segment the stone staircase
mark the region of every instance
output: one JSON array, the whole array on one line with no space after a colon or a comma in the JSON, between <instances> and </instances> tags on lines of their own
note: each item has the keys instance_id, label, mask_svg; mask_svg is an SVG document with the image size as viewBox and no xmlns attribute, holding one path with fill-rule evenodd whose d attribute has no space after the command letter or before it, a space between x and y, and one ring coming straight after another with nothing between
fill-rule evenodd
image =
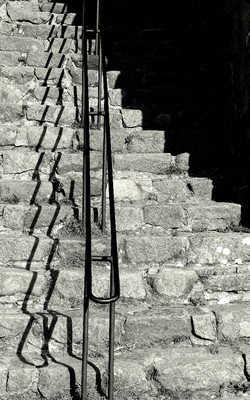
<instances>
[{"instance_id":1,"label":"stone staircase","mask_svg":"<svg viewBox=\"0 0 250 400\"><path fill-rule=\"evenodd\" d=\"M222 398L230 400L248 397L249 376L250 298L250 234L239 228L241 210L238 204L212 202L212 182L206 178L196 178L188 176L189 156L186 152L175 156L165 152L165 131L143 130L141 110L123 108L122 90L116 87L120 72L111 70L108 74L116 209L121 286L121 298L117 304L115 362L115 399L204 400ZM77 15L63 3L27 1L6 1L0 5L0 148L1 152L0 175L0 248L0 300L1 304L0 333L0 400L40 399L57 400L79 399L81 376L82 316L84 251L81 222L82 183L81 74L81 30L77 23ZM106 306L91 306L89 349L89 400L105 398L108 330L108 311ZM100 235L100 219L102 148L101 132L97 129L91 129L91 155L93 230L93 254L109 255L109 237ZM94 268L94 293L99 296L108 293L108 269L95 263ZM95 109L97 104L97 63L94 54L89 56L89 78L90 106Z\"/></svg>"}]
</instances>

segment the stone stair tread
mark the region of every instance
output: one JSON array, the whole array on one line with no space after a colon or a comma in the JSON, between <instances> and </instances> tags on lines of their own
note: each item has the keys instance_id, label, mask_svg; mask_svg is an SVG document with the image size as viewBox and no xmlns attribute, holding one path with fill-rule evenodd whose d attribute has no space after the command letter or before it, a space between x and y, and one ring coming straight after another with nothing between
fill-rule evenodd
<instances>
[{"instance_id":1,"label":"stone stair tread","mask_svg":"<svg viewBox=\"0 0 250 400\"><path fill-rule=\"evenodd\" d=\"M40 25L35 25L30 23L20 22L17 27L16 22L10 22L0 21L1 36L27 37L31 37L39 39L58 38L63 38L80 39L82 36L82 26L76 25L73 26L69 25L58 25L52 24L48 25L44 24Z\"/></svg>"}]
</instances>

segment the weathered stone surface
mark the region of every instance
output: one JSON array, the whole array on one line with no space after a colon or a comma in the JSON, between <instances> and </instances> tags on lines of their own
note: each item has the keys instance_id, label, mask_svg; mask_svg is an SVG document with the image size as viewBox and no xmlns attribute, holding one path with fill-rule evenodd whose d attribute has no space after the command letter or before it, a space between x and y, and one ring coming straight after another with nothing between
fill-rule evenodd
<instances>
[{"instance_id":1,"label":"weathered stone surface","mask_svg":"<svg viewBox=\"0 0 250 400\"><path fill-rule=\"evenodd\" d=\"M208 310L196 310L198 311L194 311L191 315L192 317L193 335L198 338L207 340L212 341L216 340L217 336L217 328L216 324L217 322L214 313Z\"/></svg>"},{"instance_id":2,"label":"weathered stone surface","mask_svg":"<svg viewBox=\"0 0 250 400\"><path fill-rule=\"evenodd\" d=\"M18 131L23 130L27 135L28 145L33 148L36 148L37 150L46 149L52 150L54 151L58 149L69 149L72 145L73 136L74 134L74 130L68 127L50 127L26 126L28 127L23 127Z\"/></svg>"},{"instance_id":3,"label":"weathered stone surface","mask_svg":"<svg viewBox=\"0 0 250 400\"><path fill-rule=\"evenodd\" d=\"M34 296L39 297L43 295L46 288L48 284L48 279L44 273L40 272L39 274L27 271L7 268L1 271L0 292L0 296L8 296L21 294L25 294L29 293L29 296Z\"/></svg>"},{"instance_id":4,"label":"weathered stone surface","mask_svg":"<svg viewBox=\"0 0 250 400\"><path fill-rule=\"evenodd\" d=\"M13 263L17 261L23 261L25 266L29 268L31 261L46 261L52 250L53 241L48 238L41 239L30 236L23 235L21 236L17 236L3 235L3 233L0 237L1 250L0 257L0 263L6 265Z\"/></svg>"},{"instance_id":5,"label":"weathered stone surface","mask_svg":"<svg viewBox=\"0 0 250 400\"><path fill-rule=\"evenodd\" d=\"M38 11L36 7L32 7L28 12L25 6L27 5L20 2L9 2L7 5L7 10L9 19L12 21L21 21L30 22L34 24L39 24L48 23L51 19L51 14L48 12L44 12L42 13ZM32 5L35 3L31 3Z\"/></svg>"},{"instance_id":6,"label":"weathered stone surface","mask_svg":"<svg viewBox=\"0 0 250 400\"><path fill-rule=\"evenodd\" d=\"M49 205L38 206L34 205L27 210L25 217L24 224L24 228L28 230L35 230L41 228L48 228L48 232L51 233L54 228L55 230L57 226L66 223L67 220L74 218L74 214L73 210L71 206Z\"/></svg>"},{"instance_id":7,"label":"weathered stone surface","mask_svg":"<svg viewBox=\"0 0 250 400\"><path fill-rule=\"evenodd\" d=\"M69 13L65 14L60 14L55 16L55 22L56 24L69 25L74 25L75 23L76 17L77 19L77 14L75 13Z\"/></svg>"},{"instance_id":8,"label":"weathered stone surface","mask_svg":"<svg viewBox=\"0 0 250 400\"><path fill-rule=\"evenodd\" d=\"M139 230L142 228L143 220L142 215L142 211L141 207L128 206L124 206L120 205L122 206L116 206L116 228L118 232L130 231Z\"/></svg>"},{"instance_id":9,"label":"weathered stone surface","mask_svg":"<svg viewBox=\"0 0 250 400\"><path fill-rule=\"evenodd\" d=\"M163 267L159 271L152 279L152 284L153 288L157 293L165 295L168 298L172 300L173 299L187 298L192 289L194 285L198 280L198 276L194 271L182 269L176 269Z\"/></svg>"},{"instance_id":10,"label":"weathered stone surface","mask_svg":"<svg viewBox=\"0 0 250 400\"><path fill-rule=\"evenodd\" d=\"M60 125L65 126L71 126L77 121L78 117L78 111L75 107L63 106L54 106L33 105L29 105L26 112L27 114L27 119L30 121L46 122L54 124L56 126Z\"/></svg>"},{"instance_id":11,"label":"weathered stone surface","mask_svg":"<svg viewBox=\"0 0 250 400\"><path fill-rule=\"evenodd\" d=\"M215 312L217 320L218 326L218 333L220 340L224 341L228 341L237 340L250 337L250 312L247 304L241 305L243 304L239 304L235 305L220 306L215 308Z\"/></svg>"},{"instance_id":12,"label":"weathered stone surface","mask_svg":"<svg viewBox=\"0 0 250 400\"><path fill-rule=\"evenodd\" d=\"M36 50L31 49L28 53L26 62L28 66L35 67L57 68L62 68L65 64L67 61L65 58L65 54L60 54Z\"/></svg>"},{"instance_id":13,"label":"weathered stone surface","mask_svg":"<svg viewBox=\"0 0 250 400\"><path fill-rule=\"evenodd\" d=\"M179 179L168 179L160 178L158 179L154 179L152 183L154 188L157 192L157 201L160 203L169 202L167 201L175 202L179 202L205 200L211 200L212 194L212 190L213 186L211 180L203 178L199 178Z\"/></svg>"},{"instance_id":14,"label":"weathered stone surface","mask_svg":"<svg viewBox=\"0 0 250 400\"><path fill-rule=\"evenodd\" d=\"M23 63L26 59L26 54L24 57L22 53L17 51L17 52L1 51L0 64L1 67L12 67L17 66ZM1 25L0 28L1 30Z\"/></svg>"},{"instance_id":15,"label":"weathered stone surface","mask_svg":"<svg viewBox=\"0 0 250 400\"><path fill-rule=\"evenodd\" d=\"M211 265L216 263L225 265L229 263L237 265L245 261L250 261L250 237L248 234L238 233L224 233L222 234L214 232L213 234L198 234L190 236L189 261L190 264L206 264Z\"/></svg>"},{"instance_id":16,"label":"weathered stone surface","mask_svg":"<svg viewBox=\"0 0 250 400\"><path fill-rule=\"evenodd\" d=\"M133 347L156 346L162 344L166 345L166 344L182 342L188 341L191 335L191 323L189 314L185 309L177 308L162 308L158 310L145 310L140 313L138 312L132 315L128 314L126 320L124 327L124 332L122 339L126 344Z\"/></svg>"},{"instance_id":17,"label":"weathered stone surface","mask_svg":"<svg viewBox=\"0 0 250 400\"><path fill-rule=\"evenodd\" d=\"M59 153L58 157L57 168L59 174L62 175L66 173L81 172L83 171L83 157L81 153ZM91 168L94 172L94 170L98 170L102 168L102 154L99 152L93 152L91 155Z\"/></svg>"},{"instance_id":18,"label":"weathered stone surface","mask_svg":"<svg viewBox=\"0 0 250 400\"><path fill-rule=\"evenodd\" d=\"M138 131L140 132L131 133L127 139L127 149L129 152L138 153L162 153L164 152L165 144L165 135L164 131Z\"/></svg>"},{"instance_id":19,"label":"weathered stone surface","mask_svg":"<svg viewBox=\"0 0 250 400\"><path fill-rule=\"evenodd\" d=\"M129 236L125 237L125 245L124 262L128 262L134 264L141 263L145 263L147 266L150 262L154 262L157 260L158 263L167 262L171 265L175 265L181 263L181 266L187 262L187 250L188 242L187 238L166 236L153 236L139 235L132 237ZM161 250L159 253L159 248Z\"/></svg>"},{"instance_id":20,"label":"weathered stone surface","mask_svg":"<svg viewBox=\"0 0 250 400\"><path fill-rule=\"evenodd\" d=\"M108 71L107 73L108 85L110 89L112 89L119 88L118 84L119 82L119 78L121 74L121 71Z\"/></svg>"},{"instance_id":21,"label":"weathered stone surface","mask_svg":"<svg viewBox=\"0 0 250 400\"><path fill-rule=\"evenodd\" d=\"M41 154L29 151L20 151L16 152L10 151L4 151L2 154L2 162L3 174L19 174L23 172L29 172L33 175L35 174L37 179L39 172L48 173L49 164L51 160L51 154Z\"/></svg>"},{"instance_id":22,"label":"weathered stone surface","mask_svg":"<svg viewBox=\"0 0 250 400\"><path fill-rule=\"evenodd\" d=\"M34 86L34 68L32 67L15 66L13 67L1 67L0 70L0 78L1 82L9 84L9 83L16 84L25 85L29 83L30 87Z\"/></svg>"},{"instance_id":23,"label":"weathered stone surface","mask_svg":"<svg viewBox=\"0 0 250 400\"><path fill-rule=\"evenodd\" d=\"M183 205L178 203L166 205L149 205L144 207L144 219L145 223L155 226L160 226L166 229L174 229L178 228L182 230L220 230L218 229L224 230L232 225L238 225L241 217L241 205L223 203L217 204L218 203L208 202L210 203L192 204L187 204Z\"/></svg>"},{"instance_id":24,"label":"weathered stone surface","mask_svg":"<svg viewBox=\"0 0 250 400\"><path fill-rule=\"evenodd\" d=\"M111 106L118 107L122 107L123 101L123 94L122 89L110 89L108 93L109 97L109 101Z\"/></svg>"},{"instance_id":25,"label":"weathered stone surface","mask_svg":"<svg viewBox=\"0 0 250 400\"><path fill-rule=\"evenodd\" d=\"M0 103L0 123L3 124L9 125L11 124L22 125L24 117L24 111L22 107L22 105L9 103L9 104L4 103Z\"/></svg>"},{"instance_id":26,"label":"weathered stone surface","mask_svg":"<svg viewBox=\"0 0 250 400\"><path fill-rule=\"evenodd\" d=\"M142 112L141 110L131 109L122 109L121 111L122 119L124 127L129 128L141 127L142 125Z\"/></svg>"},{"instance_id":27,"label":"weathered stone surface","mask_svg":"<svg viewBox=\"0 0 250 400\"><path fill-rule=\"evenodd\" d=\"M127 179L122 179L124 180L118 179L114 179L114 192L115 200L119 201L124 200L139 201L141 197L141 193L139 185L137 185L134 181Z\"/></svg>"},{"instance_id":28,"label":"weathered stone surface","mask_svg":"<svg viewBox=\"0 0 250 400\"><path fill-rule=\"evenodd\" d=\"M12 39L14 38L10 36L4 37L5 36L0 36L0 51L18 51L24 53L25 53L31 50L44 50L44 46L42 40L37 39L35 38L31 38L15 37L15 40Z\"/></svg>"},{"instance_id":29,"label":"weathered stone surface","mask_svg":"<svg viewBox=\"0 0 250 400\"><path fill-rule=\"evenodd\" d=\"M1 125L0 128L0 145L3 146L14 146L16 141L16 138L18 127L12 128L14 127L9 126L5 126Z\"/></svg>"},{"instance_id":30,"label":"weathered stone surface","mask_svg":"<svg viewBox=\"0 0 250 400\"><path fill-rule=\"evenodd\" d=\"M50 307L57 307L59 310L66 306L71 307L75 307L82 304L83 282L83 274L81 271L73 270L61 270L58 275L56 281L53 293L50 299ZM129 269L125 271L120 271L121 296L127 298L132 298L140 300L146 298L146 292L143 281L142 272ZM103 264L102 268L96 266L93 270L93 283L92 281L93 294L98 297L105 297L109 296L110 289L109 286L109 271Z\"/></svg>"},{"instance_id":31,"label":"weathered stone surface","mask_svg":"<svg viewBox=\"0 0 250 400\"><path fill-rule=\"evenodd\" d=\"M141 155L135 154L124 154L122 155L116 154L114 158L114 169L124 171L131 171L131 170L135 171L146 172L154 174L167 174L169 169L172 164L172 156L167 153L163 154L159 154L156 158L154 154L145 154Z\"/></svg>"},{"instance_id":32,"label":"weathered stone surface","mask_svg":"<svg viewBox=\"0 0 250 400\"><path fill-rule=\"evenodd\" d=\"M190 396L192 392L199 391L208 391L214 394L218 394L222 385L229 385L233 382L244 382L243 364L244 364L241 354L238 354L228 349L219 349L218 354L212 354L203 349L197 349L187 348L183 349L180 348L176 349L166 349L157 354L153 354L147 361L149 365L153 363L158 383L170 393L173 395L183 396L188 393ZM196 378L201 376L201 380Z\"/></svg>"}]
</instances>

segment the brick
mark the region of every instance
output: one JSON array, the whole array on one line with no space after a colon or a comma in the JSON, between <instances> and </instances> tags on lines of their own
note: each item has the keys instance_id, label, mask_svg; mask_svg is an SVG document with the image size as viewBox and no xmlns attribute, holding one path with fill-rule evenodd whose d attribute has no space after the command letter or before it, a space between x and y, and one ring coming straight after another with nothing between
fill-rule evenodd
<instances>
[{"instance_id":1,"label":"brick","mask_svg":"<svg viewBox=\"0 0 250 400\"><path fill-rule=\"evenodd\" d=\"M153 278L152 283L154 290L158 293L164 295L171 300L176 299L187 298L193 287L198 280L198 276L194 271L179 269L166 268L162 267L159 271Z\"/></svg>"}]
</instances>

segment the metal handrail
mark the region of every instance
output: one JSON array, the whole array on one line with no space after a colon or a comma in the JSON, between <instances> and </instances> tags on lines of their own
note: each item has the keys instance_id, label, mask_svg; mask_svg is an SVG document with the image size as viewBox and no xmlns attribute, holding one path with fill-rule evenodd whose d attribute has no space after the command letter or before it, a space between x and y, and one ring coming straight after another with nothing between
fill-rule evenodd
<instances>
[{"instance_id":1,"label":"metal handrail","mask_svg":"<svg viewBox=\"0 0 250 400\"><path fill-rule=\"evenodd\" d=\"M103 163L102 186L102 233L105 234L106 228L106 187L108 182L109 196L110 236L110 256L96 257L92 255L91 214L91 202L90 191L91 187L90 168L90 131L89 116L94 113L89 113L88 78L88 70L87 63L88 59L87 44L87 34L89 31L86 24L86 14L87 0L83 0L82 25L82 53L83 57L82 76L82 117L84 133L83 172L83 226L85 237L85 261L84 294L83 331L82 377L82 385L81 400L87 400L87 376L88 354L89 312L89 307L90 301L99 304L109 304L109 352L108 373L109 377L108 386L108 399L113 400L114 372L114 343L115 321L115 303L119 298L120 294L119 273L116 230L114 193L111 143L109 117L109 109L107 77L100 25L100 5L99 0L97 0L96 13L96 26L94 31L96 39L96 53L99 57L98 68L98 72L99 80L98 89L97 126L100 127L100 117L102 116L104 120L103 127ZM110 263L110 290L109 297L99 297L94 295L92 285L92 261L104 261ZM102 85L103 83L104 101L104 110L101 112L101 95Z\"/></svg>"}]
</instances>

